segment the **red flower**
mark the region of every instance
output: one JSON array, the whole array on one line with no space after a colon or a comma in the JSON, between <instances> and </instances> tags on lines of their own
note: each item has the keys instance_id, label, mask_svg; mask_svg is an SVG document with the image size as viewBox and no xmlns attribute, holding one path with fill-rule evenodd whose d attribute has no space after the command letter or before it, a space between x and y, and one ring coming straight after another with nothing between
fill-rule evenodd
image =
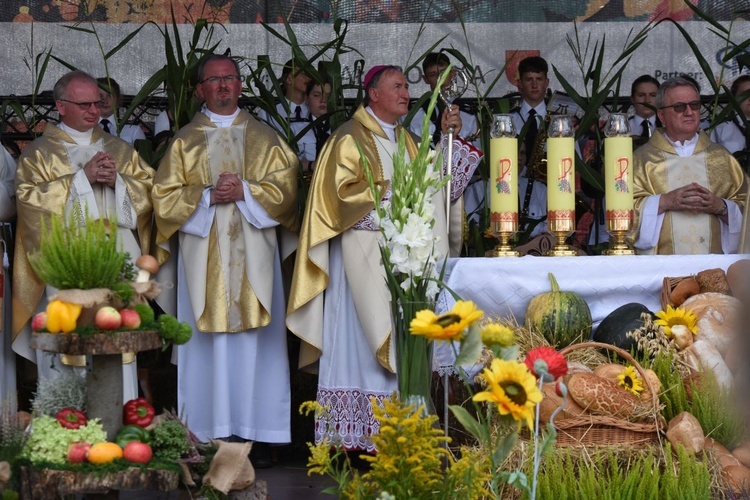
<instances>
[{"instance_id":1,"label":"red flower","mask_svg":"<svg viewBox=\"0 0 750 500\"><path fill-rule=\"evenodd\" d=\"M555 380L566 374L568 369L566 358L552 347L544 346L535 348L529 351L524 359L524 363L537 378L547 375L551 376L553 380L545 380L549 381Z\"/></svg>"}]
</instances>

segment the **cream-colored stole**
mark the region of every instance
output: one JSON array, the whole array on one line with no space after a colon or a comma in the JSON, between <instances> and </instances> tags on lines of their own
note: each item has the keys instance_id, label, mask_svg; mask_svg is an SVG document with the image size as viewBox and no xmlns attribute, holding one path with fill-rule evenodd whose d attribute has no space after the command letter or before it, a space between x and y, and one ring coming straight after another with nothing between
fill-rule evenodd
<instances>
[{"instance_id":1,"label":"cream-colored stole","mask_svg":"<svg viewBox=\"0 0 750 500\"><path fill-rule=\"evenodd\" d=\"M132 261L135 262L141 254L141 250L133 231L120 225L120 221L132 226L134 222L132 218L134 212L130 199L126 196L118 203L115 190L98 182L91 186L93 193L94 204L88 203L86 198L73 190L66 203L65 212L66 220L72 213L76 213L77 220L84 221L86 214L93 219L118 219L118 225L116 229L120 247L130 255ZM103 150L102 140L88 145L63 142L72 170L76 173L83 169L96 153ZM87 364L84 356L62 355L62 364L82 367ZM123 364L129 364L135 362L135 353L123 353ZM55 290L47 286L47 296L51 297Z\"/></svg>"},{"instance_id":2,"label":"cream-colored stole","mask_svg":"<svg viewBox=\"0 0 750 500\"><path fill-rule=\"evenodd\" d=\"M134 212L129 198L125 197L119 202L121 210L118 210L118 202L116 198L115 190L98 183L91 185L93 192L94 204L87 203L85 198L78 193L72 192L66 203L65 211L66 219L72 213L77 213L79 220L83 220L87 210L90 218L95 219L118 219L117 236L124 251L128 252L134 262L141 254L140 247L132 230L119 224L134 226L135 222L131 219ZM63 144L69 159L69 163L74 173L81 171L96 153L103 150L102 141L100 140L87 146L64 142Z\"/></svg>"},{"instance_id":3,"label":"cream-colored stole","mask_svg":"<svg viewBox=\"0 0 750 500\"><path fill-rule=\"evenodd\" d=\"M242 216L235 202L215 205L216 215L214 219L218 238L219 257L225 286L224 297L227 301L228 319L230 331L237 331L242 327L239 303L244 275L245 243L242 228ZM234 173L243 179L244 127L207 128L209 166L213 184L217 185L221 173L225 172Z\"/></svg>"},{"instance_id":4,"label":"cream-colored stole","mask_svg":"<svg viewBox=\"0 0 750 500\"><path fill-rule=\"evenodd\" d=\"M249 311L243 311L242 300L247 300L248 291L245 287L248 283L263 308L270 313L273 290L273 270L268 268L273 262L276 247L275 228L254 231L244 218L235 203L215 204L214 226L208 237L204 238L180 232L181 255L187 272L186 277L192 308L199 327L208 301L214 303L214 315L218 331L235 332L247 330ZM208 165L214 186L218 181L222 172L236 173L244 181L244 162L245 146L244 142L246 123L220 128L206 127L202 130L206 137ZM221 273L219 282L222 289L206 290L206 273ZM209 248L214 229L218 254L209 258ZM223 316L225 311L226 318L215 317L215 312Z\"/></svg>"},{"instance_id":5,"label":"cream-colored stole","mask_svg":"<svg viewBox=\"0 0 750 500\"><path fill-rule=\"evenodd\" d=\"M710 252L711 244L711 216L705 213L682 211L670 211L671 221L672 240L675 254L706 254ZM689 157L674 157L669 155L666 159L667 190L671 191L689 184L695 182L703 186L709 186L708 175L706 167L706 153L702 152Z\"/></svg>"}]
</instances>

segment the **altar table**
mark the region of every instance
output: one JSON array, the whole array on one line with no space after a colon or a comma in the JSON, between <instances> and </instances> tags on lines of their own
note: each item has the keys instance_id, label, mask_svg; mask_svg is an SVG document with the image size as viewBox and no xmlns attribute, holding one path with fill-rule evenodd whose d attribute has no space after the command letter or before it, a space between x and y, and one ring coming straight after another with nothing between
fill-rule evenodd
<instances>
[{"instance_id":1,"label":"altar table","mask_svg":"<svg viewBox=\"0 0 750 500\"><path fill-rule=\"evenodd\" d=\"M734 262L748 255L716 255L540 257L528 256L517 258L472 258L450 259L447 265L444 283L464 300L471 300L489 317L512 317L522 325L529 301L537 294L551 290L548 273L553 273L562 291L575 291L588 303L595 326L617 307L634 302L643 304L654 312L661 310L660 295L664 277L676 277L693 275L707 269L720 268L725 270ZM447 311L453 306L454 300L445 289L439 297L437 308L440 313Z\"/></svg>"}]
</instances>

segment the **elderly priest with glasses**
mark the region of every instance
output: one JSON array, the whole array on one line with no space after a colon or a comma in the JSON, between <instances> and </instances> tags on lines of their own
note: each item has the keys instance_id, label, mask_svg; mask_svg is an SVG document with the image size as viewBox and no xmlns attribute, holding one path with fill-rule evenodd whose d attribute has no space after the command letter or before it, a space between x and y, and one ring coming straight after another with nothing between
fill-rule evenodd
<instances>
[{"instance_id":1,"label":"elderly priest with glasses","mask_svg":"<svg viewBox=\"0 0 750 500\"><path fill-rule=\"evenodd\" d=\"M697 88L690 81L677 77L663 82L656 96L657 114L663 125L648 142L634 153L635 247L640 254L688 254L737 253L740 239L747 186L746 176L735 159L726 149L713 143L707 134L699 130L701 105Z\"/></svg>"}]
</instances>

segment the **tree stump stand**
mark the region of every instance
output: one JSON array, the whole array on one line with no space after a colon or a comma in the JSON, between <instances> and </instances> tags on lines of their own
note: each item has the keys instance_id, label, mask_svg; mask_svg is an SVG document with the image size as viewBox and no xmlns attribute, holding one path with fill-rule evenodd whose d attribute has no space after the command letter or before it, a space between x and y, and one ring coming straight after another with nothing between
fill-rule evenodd
<instances>
[{"instance_id":1,"label":"tree stump stand","mask_svg":"<svg viewBox=\"0 0 750 500\"><path fill-rule=\"evenodd\" d=\"M21 499L40 500L55 500L68 495L86 494L86 498L117 498L119 490L162 491L170 491L178 489L180 480L179 473L175 471L156 469L144 469L133 467L117 472L99 474L77 471L46 469L37 469L29 467L20 467L20 488L19 495Z\"/></svg>"},{"instance_id":2,"label":"tree stump stand","mask_svg":"<svg viewBox=\"0 0 750 500\"><path fill-rule=\"evenodd\" d=\"M54 353L72 355L91 355L91 365L88 369L86 379L87 392L86 407L87 416L100 419L107 434L107 440L113 441L122 425L123 405L123 392L122 353L137 352L162 348L163 342L158 332L152 331L121 331L82 337L75 333L65 334L33 333L30 344L32 348Z\"/></svg>"}]
</instances>

